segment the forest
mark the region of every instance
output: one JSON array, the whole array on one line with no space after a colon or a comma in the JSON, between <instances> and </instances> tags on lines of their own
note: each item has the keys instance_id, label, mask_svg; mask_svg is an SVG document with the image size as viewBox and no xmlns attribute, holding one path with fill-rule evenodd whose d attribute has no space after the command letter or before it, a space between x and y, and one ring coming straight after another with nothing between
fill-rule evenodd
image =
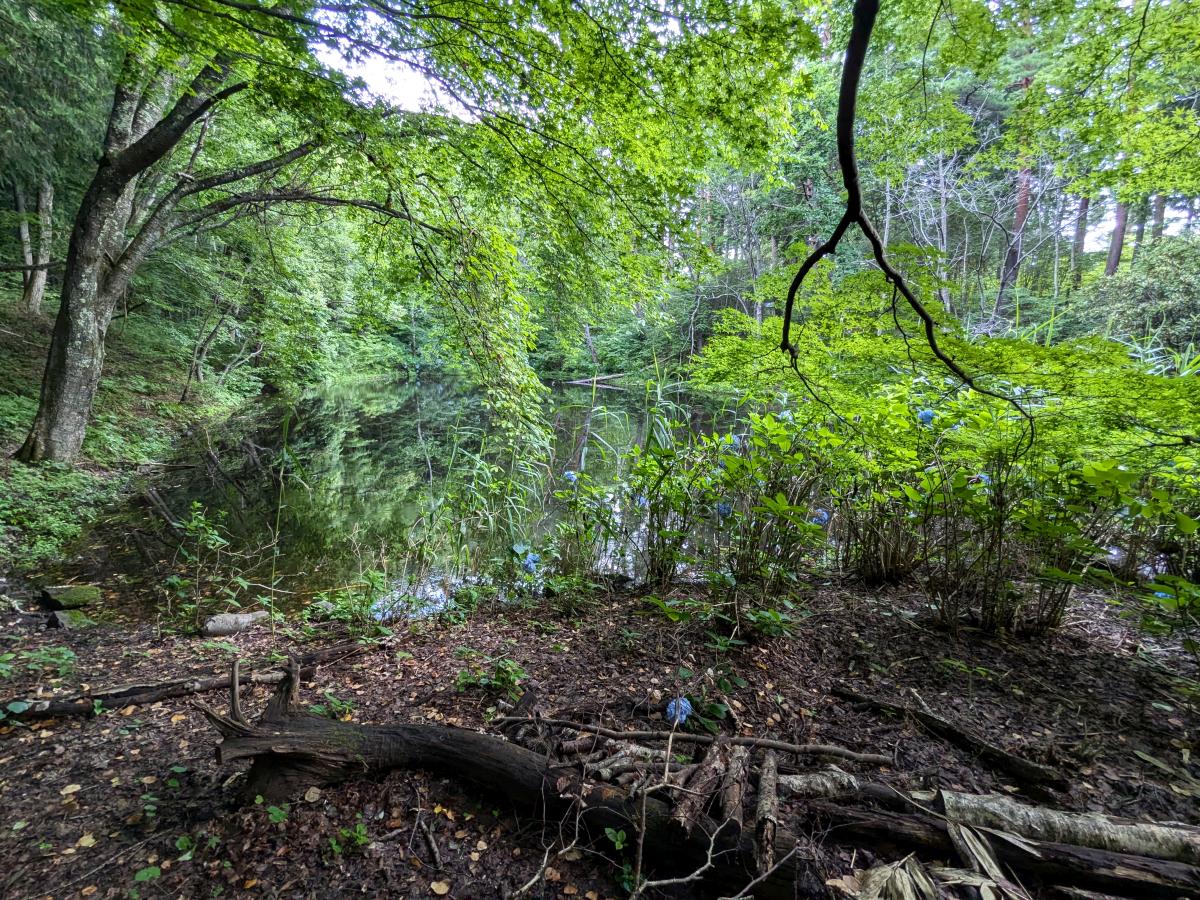
<instances>
[{"instance_id":1,"label":"forest","mask_svg":"<svg viewBox=\"0 0 1200 900\"><path fill-rule=\"evenodd\" d=\"M858 898L865 900L1200 898L1200 3L1183 0L0 0L0 897Z\"/></svg>"}]
</instances>

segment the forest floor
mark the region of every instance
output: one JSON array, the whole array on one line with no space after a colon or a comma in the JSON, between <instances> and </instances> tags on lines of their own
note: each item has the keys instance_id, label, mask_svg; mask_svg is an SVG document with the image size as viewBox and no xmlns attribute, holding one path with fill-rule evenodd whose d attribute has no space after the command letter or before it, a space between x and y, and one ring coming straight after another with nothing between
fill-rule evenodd
<instances>
[{"instance_id":1,"label":"forest floor","mask_svg":"<svg viewBox=\"0 0 1200 900\"><path fill-rule=\"evenodd\" d=\"M662 730L664 703L677 692L716 694L714 673L740 676L729 688L725 731L792 741L830 743L893 757L890 767L842 766L898 786L1022 794L1022 787L904 718L861 709L834 696L838 687L927 708L1006 749L1057 768L1069 777L1069 789L1038 801L1064 809L1103 811L1128 817L1197 822L1200 772L1194 752L1200 727L1195 660L1169 644L1141 634L1098 594L1081 597L1060 632L1042 641L996 640L968 630L952 635L934 627L919 596L899 589L873 591L828 581L810 586L796 633L718 652L702 634L647 615L645 599L626 593L479 609L463 623L420 622L367 642L355 656L321 667L301 697L360 723L436 723L493 731L498 698L477 687L456 689L457 675L475 659L512 660L549 711L578 722ZM278 806L237 803L241 772L214 761L215 732L187 698L107 711L96 719L67 718L0 727L0 890L4 897L155 897L510 896L527 884L526 897L622 897L620 854L561 848L559 823L531 818L449 778L403 769L326 788ZM9 697L226 671L234 654L250 663L347 639L343 625L303 633L267 626L215 642L118 616L93 630L44 632L11 615L0 620L17 671L0 689ZM872 847L840 846L835 835L808 834L830 879L873 861ZM68 647L77 658L63 678L24 663L51 647ZM267 695L261 687L249 696L253 712ZM199 698L223 709L223 692Z\"/></svg>"}]
</instances>

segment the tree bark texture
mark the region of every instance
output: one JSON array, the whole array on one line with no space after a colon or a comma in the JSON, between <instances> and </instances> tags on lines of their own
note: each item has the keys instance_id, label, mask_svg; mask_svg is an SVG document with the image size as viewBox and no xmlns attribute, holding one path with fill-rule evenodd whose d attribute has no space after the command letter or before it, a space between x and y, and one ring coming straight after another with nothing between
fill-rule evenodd
<instances>
[{"instance_id":1,"label":"tree bark texture","mask_svg":"<svg viewBox=\"0 0 1200 900\"><path fill-rule=\"evenodd\" d=\"M1081 282L1083 257L1088 229L1088 216L1090 205L1090 196L1080 196L1073 238L1071 262L1071 278L1072 288L1078 288Z\"/></svg>"},{"instance_id":2,"label":"tree bark texture","mask_svg":"<svg viewBox=\"0 0 1200 900\"><path fill-rule=\"evenodd\" d=\"M1166 196L1160 193L1155 195L1152 202L1152 223L1151 240L1156 243L1162 238L1165 226L1166 200Z\"/></svg>"},{"instance_id":3,"label":"tree bark texture","mask_svg":"<svg viewBox=\"0 0 1200 900\"><path fill-rule=\"evenodd\" d=\"M245 85L223 86L230 68L220 61L203 66L166 113L162 114L174 86L173 78L159 71L145 76L141 59L128 53L117 80L101 159L80 204L69 240L59 307L49 349L36 416L17 458L29 462L49 460L71 463L79 455L103 367L105 337L116 306L137 269L168 229L178 200L195 190L232 180L210 179L176 185L147 210L135 203L140 175L168 154L210 108ZM126 237L132 225L136 234Z\"/></svg>"},{"instance_id":4,"label":"tree bark texture","mask_svg":"<svg viewBox=\"0 0 1200 900\"><path fill-rule=\"evenodd\" d=\"M1112 232L1104 274L1107 278L1113 276L1118 270L1124 246L1128 214L1128 205L1118 202L1116 209L1114 227Z\"/></svg>"},{"instance_id":5,"label":"tree bark texture","mask_svg":"<svg viewBox=\"0 0 1200 900\"><path fill-rule=\"evenodd\" d=\"M1018 279L1022 257L1023 234L1030 210L1032 171L1026 166L1017 173L1017 196L1012 229L1005 258L1000 273L1000 284L997 299L997 314L1008 316L1012 292ZM1024 86L1028 85L1030 79L1024 79Z\"/></svg>"}]
</instances>

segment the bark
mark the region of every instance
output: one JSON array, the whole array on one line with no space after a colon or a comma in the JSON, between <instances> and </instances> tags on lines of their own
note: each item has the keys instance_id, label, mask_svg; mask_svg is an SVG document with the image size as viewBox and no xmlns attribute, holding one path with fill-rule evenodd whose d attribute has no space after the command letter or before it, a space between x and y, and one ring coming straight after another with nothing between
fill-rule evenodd
<instances>
[{"instance_id":1,"label":"bark","mask_svg":"<svg viewBox=\"0 0 1200 900\"><path fill-rule=\"evenodd\" d=\"M36 697L12 697L3 704L10 718L31 719L71 716L92 717L100 710L143 705L214 690L229 689L232 677L236 676L241 684L277 684L284 679L286 672L278 668L242 672L239 665L230 673L214 676L199 674L158 683L137 683L93 690L86 693L54 698ZM362 652L362 646L354 642L338 644L303 655L299 660L299 671L306 676L314 674L318 665L347 658ZM18 712L12 710L13 703L24 704L25 708Z\"/></svg>"},{"instance_id":2,"label":"bark","mask_svg":"<svg viewBox=\"0 0 1200 900\"><path fill-rule=\"evenodd\" d=\"M936 811L951 821L977 828L998 830L1031 839L1200 865L1200 828L1193 826L1145 822L1093 813L1075 813L1033 806L996 794L970 794L942 789L936 799ZM908 796L887 785L871 782L836 769L818 773L780 776L779 787L784 796L836 801L842 804L860 805L867 803L902 812L922 811Z\"/></svg>"},{"instance_id":3,"label":"bark","mask_svg":"<svg viewBox=\"0 0 1200 900\"><path fill-rule=\"evenodd\" d=\"M23 296L28 290L30 282L33 275L33 253L26 204L23 191L19 183L14 182L13 186L14 202L14 207L17 214L17 227L18 239L21 247L22 267L20 271Z\"/></svg>"},{"instance_id":4,"label":"bark","mask_svg":"<svg viewBox=\"0 0 1200 900\"><path fill-rule=\"evenodd\" d=\"M997 860L1015 872L1027 888L1032 880L1047 885L1059 885L1112 895L1150 900L1175 900L1200 893L1200 868L1183 863L1058 843L1027 840L1020 844L998 837L988 843ZM812 827L832 828L840 844L850 839L867 843L875 853L921 851L944 858L957 852L946 821L932 816L850 807L815 800L805 805L805 816Z\"/></svg>"},{"instance_id":5,"label":"bark","mask_svg":"<svg viewBox=\"0 0 1200 900\"><path fill-rule=\"evenodd\" d=\"M681 799L676 805L673 815L676 821L689 833L699 824L709 803L720 788L728 763L728 747L719 741L708 747L703 760L696 768L685 784L686 791Z\"/></svg>"},{"instance_id":6,"label":"bark","mask_svg":"<svg viewBox=\"0 0 1200 900\"><path fill-rule=\"evenodd\" d=\"M1012 292L1018 279L1022 257L1023 234L1030 210L1032 172L1027 166L1019 171L1017 177L1017 197L1012 230L1010 234L1007 251L1000 273L1000 284L997 299L997 314L1008 316ZM1023 84L1027 87L1030 79L1024 79Z\"/></svg>"},{"instance_id":7,"label":"bark","mask_svg":"<svg viewBox=\"0 0 1200 900\"><path fill-rule=\"evenodd\" d=\"M54 191L52 183L47 178L43 178L39 186L37 206L38 228L39 227L37 253L34 263L36 267L31 273L26 285L22 302L25 309L31 314L40 314L48 277L53 235L53 207Z\"/></svg>"},{"instance_id":8,"label":"bark","mask_svg":"<svg viewBox=\"0 0 1200 900\"><path fill-rule=\"evenodd\" d=\"M215 615L206 620L201 629L201 634L207 637L227 636L236 634L251 627L259 622L269 618L269 613L260 610L255 612L236 614L230 613Z\"/></svg>"},{"instance_id":9,"label":"bark","mask_svg":"<svg viewBox=\"0 0 1200 900\"><path fill-rule=\"evenodd\" d=\"M721 802L722 820L732 822L739 830L743 824L743 806L749 772L750 760L748 747L735 745L729 749L728 763L721 787Z\"/></svg>"},{"instance_id":10,"label":"bark","mask_svg":"<svg viewBox=\"0 0 1200 900\"><path fill-rule=\"evenodd\" d=\"M1104 274L1107 278L1113 276L1118 270L1124 246L1128 213L1128 205L1118 202L1116 209L1114 227L1112 232Z\"/></svg>"},{"instance_id":11,"label":"bark","mask_svg":"<svg viewBox=\"0 0 1200 900\"><path fill-rule=\"evenodd\" d=\"M1136 260L1144 244L1145 232L1149 210L1146 202L1144 200L1138 203L1136 212L1135 223L1133 247L1131 261Z\"/></svg>"},{"instance_id":12,"label":"bark","mask_svg":"<svg viewBox=\"0 0 1200 900\"><path fill-rule=\"evenodd\" d=\"M1071 277L1072 288L1078 288L1081 282L1083 257L1088 227L1088 215L1090 204L1090 197L1083 195L1080 199L1073 237L1071 265L1072 272Z\"/></svg>"},{"instance_id":13,"label":"bark","mask_svg":"<svg viewBox=\"0 0 1200 900\"><path fill-rule=\"evenodd\" d=\"M776 857L776 839L779 828L779 802L777 786L777 760L774 752L769 750L765 754L760 773L756 808L755 829L755 845L757 867L759 874L764 874L774 866Z\"/></svg>"},{"instance_id":14,"label":"bark","mask_svg":"<svg viewBox=\"0 0 1200 900\"><path fill-rule=\"evenodd\" d=\"M1163 236L1165 224L1166 202L1166 196L1160 193L1155 195L1152 202L1152 220L1151 241L1157 243Z\"/></svg>"}]
</instances>

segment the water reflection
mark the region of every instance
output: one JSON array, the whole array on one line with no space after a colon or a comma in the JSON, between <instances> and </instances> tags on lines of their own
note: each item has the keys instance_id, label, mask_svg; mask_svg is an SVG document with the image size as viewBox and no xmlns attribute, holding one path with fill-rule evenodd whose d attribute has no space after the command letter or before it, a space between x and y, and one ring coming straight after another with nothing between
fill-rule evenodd
<instances>
[{"instance_id":1,"label":"water reflection","mask_svg":"<svg viewBox=\"0 0 1200 900\"><path fill-rule=\"evenodd\" d=\"M168 507L181 512L198 501L211 519L220 519L235 545L247 548L270 546L270 568L310 592L347 583L367 568L385 567L396 587L381 604L389 608L402 604L429 612L441 610L464 580L478 577L485 560L518 533L533 543L552 523L557 510L550 492L565 471L587 473L596 484L616 483L623 475L624 452L647 439L665 398L644 392L565 387L552 390L548 415L552 431L546 454L514 453L499 441L481 394L458 383L363 380L324 385L291 407L270 402L219 432L198 434L184 455L204 461L161 490ZM674 393L664 401L697 432L730 424L730 412ZM605 548L613 570L628 570L632 563L626 546Z\"/></svg>"}]
</instances>

